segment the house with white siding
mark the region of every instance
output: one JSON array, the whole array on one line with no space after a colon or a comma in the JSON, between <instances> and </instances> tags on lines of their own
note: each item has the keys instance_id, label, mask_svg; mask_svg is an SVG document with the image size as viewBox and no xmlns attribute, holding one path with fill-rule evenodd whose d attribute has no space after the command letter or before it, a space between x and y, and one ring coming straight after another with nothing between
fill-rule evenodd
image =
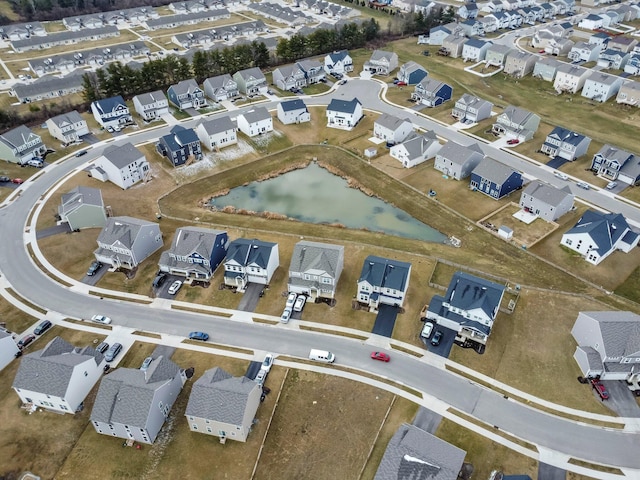
<instances>
[{"instance_id":1,"label":"house with white siding","mask_svg":"<svg viewBox=\"0 0 640 480\"><path fill-rule=\"evenodd\" d=\"M411 271L411 263L370 255L365 258L359 279L357 283L357 293L356 298L359 303L365 305L371 312L377 312L380 305L387 305L398 308L402 308L408 291Z\"/></svg>"},{"instance_id":2,"label":"house with white siding","mask_svg":"<svg viewBox=\"0 0 640 480\"><path fill-rule=\"evenodd\" d=\"M403 168L410 168L420 164L434 157L438 153L442 146L439 142L436 135L432 130L425 133L413 136L402 143L392 146L390 150L390 156L401 162Z\"/></svg>"},{"instance_id":3,"label":"house with white siding","mask_svg":"<svg viewBox=\"0 0 640 480\"><path fill-rule=\"evenodd\" d=\"M160 90L133 96L134 110L146 121L151 121L156 120L169 113L169 103L164 93Z\"/></svg>"},{"instance_id":4,"label":"house with white siding","mask_svg":"<svg viewBox=\"0 0 640 480\"><path fill-rule=\"evenodd\" d=\"M604 102L617 94L624 80L620 77L599 72L595 72L586 79L582 91L582 96L590 99L594 101Z\"/></svg>"},{"instance_id":5,"label":"house with white siding","mask_svg":"<svg viewBox=\"0 0 640 480\"><path fill-rule=\"evenodd\" d=\"M574 196L567 185L560 189L537 180L533 180L524 188L521 194L519 205L521 209L530 214L543 219L548 222L554 222L573 208L574 204Z\"/></svg>"},{"instance_id":6,"label":"house with white siding","mask_svg":"<svg viewBox=\"0 0 640 480\"><path fill-rule=\"evenodd\" d=\"M277 243L263 241L256 239L240 238L232 241L229 245L224 262L224 285L235 288L239 291L244 291L249 282L264 285L269 285L273 275L279 266L279 252Z\"/></svg>"},{"instance_id":7,"label":"house with white siding","mask_svg":"<svg viewBox=\"0 0 640 480\"><path fill-rule=\"evenodd\" d=\"M348 101L346 100L332 99L326 109L327 121L327 127L346 130L350 130L354 128L364 116L363 113L362 105L358 99L356 98Z\"/></svg>"},{"instance_id":8,"label":"house with white siding","mask_svg":"<svg viewBox=\"0 0 640 480\"><path fill-rule=\"evenodd\" d=\"M147 181L150 177L151 173L149 164L144 154L129 142L121 146L111 145L104 148L102 155L96 159L90 167L89 172L91 176L103 182L110 181L123 189L126 189L141 181Z\"/></svg>"},{"instance_id":9,"label":"house with white siding","mask_svg":"<svg viewBox=\"0 0 640 480\"><path fill-rule=\"evenodd\" d=\"M217 151L228 146L237 144L237 124L227 115L209 118L208 120L202 120L199 125L194 129L201 143L210 151Z\"/></svg>"},{"instance_id":10,"label":"house with white siding","mask_svg":"<svg viewBox=\"0 0 640 480\"><path fill-rule=\"evenodd\" d=\"M414 131L413 124L409 118L402 119L398 117L384 113L374 121L373 133L375 137L384 141L388 144L394 145L402 142Z\"/></svg>"},{"instance_id":11,"label":"house with white siding","mask_svg":"<svg viewBox=\"0 0 640 480\"><path fill-rule=\"evenodd\" d=\"M310 122L310 113L306 105L302 99L297 98L295 99L279 102L276 109L278 119L284 124L296 124Z\"/></svg>"},{"instance_id":12,"label":"house with white siding","mask_svg":"<svg viewBox=\"0 0 640 480\"><path fill-rule=\"evenodd\" d=\"M269 111L264 107L258 106L247 112L239 114L236 120L237 122L238 129L246 135L252 137L274 131L273 130L273 119Z\"/></svg>"},{"instance_id":13,"label":"house with white siding","mask_svg":"<svg viewBox=\"0 0 640 480\"><path fill-rule=\"evenodd\" d=\"M90 132L86 121L77 111L73 110L73 111L50 118L45 122L49 133L55 138L59 140L65 145L81 142L81 137L89 134Z\"/></svg>"},{"instance_id":14,"label":"house with white siding","mask_svg":"<svg viewBox=\"0 0 640 480\"><path fill-rule=\"evenodd\" d=\"M435 157L434 168L445 175L454 179L459 180L467 178L480 162L484 158L484 154L476 142L468 146L464 146L452 141L448 141L438 152Z\"/></svg>"}]
</instances>

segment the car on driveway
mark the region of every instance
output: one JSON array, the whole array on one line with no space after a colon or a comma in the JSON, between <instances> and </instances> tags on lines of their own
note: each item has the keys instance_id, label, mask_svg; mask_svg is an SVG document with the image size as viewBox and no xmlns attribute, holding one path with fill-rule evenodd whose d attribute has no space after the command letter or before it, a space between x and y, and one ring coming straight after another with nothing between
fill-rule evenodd
<instances>
[{"instance_id":1,"label":"car on driveway","mask_svg":"<svg viewBox=\"0 0 640 480\"><path fill-rule=\"evenodd\" d=\"M146 357L142 364L140 368L140 370L144 371L148 370L148 369L151 364L153 360L153 357L149 356L147 357Z\"/></svg>"},{"instance_id":2,"label":"car on driveway","mask_svg":"<svg viewBox=\"0 0 640 480\"><path fill-rule=\"evenodd\" d=\"M36 335L41 335L47 331L48 329L52 327L52 323L48 320L44 320L35 328L34 333Z\"/></svg>"},{"instance_id":3,"label":"car on driveway","mask_svg":"<svg viewBox=\"0 0 640 480\"><path fill-rule=\"evenodd\" d=\"M428 339L431 335L433 331L434 326L434 322L427 321L424 325L421 332L421 337Z\"/></svg>"},{"instance_id":4,"label":"car on driveway","mask_svg":"<svg viewBox=\"0 0 640 480\"><path fill-rule=\"evenodd\" d=\"M605 400L609 399L609 394L605 386L597 379L591 379L591 382L592 388L596 390L596 392L602 400Z\"/></svg>"},{"instance_id":5,"label":"car on driveway","mask_svg":"<svg viewBox=\"0 0 640 480\"><path fill-rule=\"evenodd\" d=\"M293 311L289 308L285 308L280 318L281 322L284 323L288 323L290 319L292 312Z\"/></svg>"},{"instance_id":6,"label":"car on driveway","mask_svg":"<svg viewBox=\"0 0 640 480\"><path fill-rule=\"evenodd\" d=\"M109 348L110 345L108 343L103 341L96 347L96 351L100 353L102 353L106 352Z\"/></svg>"},{"instance_id":7,"label":"car on driveway","mask_svg":"<svg viewBox=\"0 0 640 480\"><path fill-rule=\"evenodd\" d=\"M103 315L95 315L90 319L94 322L104 324L110 324L111 322L111 318Z\"/></svg>"},{"instance_id":8,"label":"car on driveway","mask_svg":"<svg viewBox=\"0 0 640 480\"><path fill-rule=\"evenodd\" d=\"M29 345L31 343L36 339L36 336L32 334L29 334L25 336L17 343L18 348L22 349Z\"/></svg>"},{"instance_id":9,"label":"car on driveway","mask_svg":"<svg viewBox=\"0 0 640 480\"><path fill-rule=\"evenodd\" d=\"M389 362L391 357L387 354L383 352L372 352L370 356L371 356L372 359L381 361L385 362Z\"/></svg>"},{"instance_id":10,"label":"car on driveway","mask_svg":"<svg viewBox=\"0 0 640 480\"><path fill-rule=\"evenodd\" d=\"M0 176L0 183L4 183L11 182L11 179L9 177L5 176Z\"/></svg>"},{"instance_id":11,"label":"car on driveway","mask_svg":"<svg viewBox=\"0 0 640 480\"><path fill-rule=\"evenodd\" d=\"M293 307L293 311L298 312L302 311L306 302L306 296L304 295L299 295L296 300Z\"/></svg>"},{"instance_id":12,"label":"car on driveway","mask_svg":"<svg viewBox=\"0 0 640 480\"><path fill-rule=\"evenodd\" d=\"M102 263L96 260L94 260L91 264L86 274L88 276L94 276L103 265Z\"/></svg>"},{"instance_id":13,"label":"car on driveway","mask_svg":"<svg viewBox=\"0 0 640 480\"><path fill-rule=\"evenodd\" d=\"M163 285L167 277L166 273L162 272L159 272L154 279L152 284L154 288L158 288Z\"/></svg>"},{"instance_id":14,"label":"car on driveway","mask_svg":"<svg viewBox=\"0 0 640 480\"><path fill-rule=\"evenodd\" d=\"M608 190L613 190L616 186L617 188L618 183L614 181L612 181L607 184L605 188Z\"/></svg>"},{"instance_id":15,"label":"car on driveway","mask_svg":"<svg viewBox=\"0 0 640 480\"><path fill-rule=\"evenodd\" d=\"M122 349L122 345L119 343L114 343L105 354L105 359L108 363L109 362L113 361L118 355Z\"/></svg>"},{"instance_id":16,"label":"car on driveway","mask_svg":"<svg viewBox=\"0 0 640 480\"><path fill-rule=\"evenodd\" d=\"M168 294L171 295L175 295L180 289L182 285L182 281L177 280L172 283L168 290Z\"/></svg>"},{"instance_id":17,"label":"car on driveway","mask_svg":"<svg viewBox=\"0 0 640 480\"><path fill-rule=\"evenodd\" d=\"M292 292L291 294L290 292L287 298L285 307L288 308L293 308L297 298L297 294L296 294Z\"/></svg>"},{"instance_id":18,"label":"car on driveway","mask_svg":"<svg viewBox=\"0 0 640 480\"><path fill-rule=\"evenodd\" d=\"M206 341L210 338L208 334L204 332L195 331L189 333L189 337L187 337L191 340L195 340Z\"/></svg>"},{"instance_id":19,"label":"car on driveway","mask_svg":"<svg viewBox=\"0 0 640 480\"><path fill-rule=\"evenodd\" d=\"M44 161L40 159L33 158L22 164L23 167L28 166L34 167L37 168L43 168L44 166Z\"/></svg>"},{"instance_id":20,"label":"car on driveway","mask_svg":"<svg viewBox=\"0 0 640 480\"><path fill-rule=\"evenodd\" d=\"M263 385L268 373L268 371L264 370L261 369L256 376L254 380L256 382L260 385Z\"/></svg>"},{"instance_id":21,"label":"car on driveway","mask_svg":"<svg viewBox=\"0 0 640 480\"><path fill-rule=\"evenodd\" d=\"M265 358L261 366L261 370L265 370L268 372L273 364L274 360L274 355L270 353L268 353L265 357Z\"/></svg>"},{"instance_id":22,"label":"car on driveway","mask_svg":"<svg viewBox=\"0 0 640 480\"><path fill-rule=\"evenodd\" d=\"M554 176L562 180L567 180L569 179L568 175L565 174L561 172L557 171L555 171L554 174Z\"/></svg>"},{"instance_id":23,"label":"car on driveway","mask_svg":"<svg viewBox=\"0 0 640 480\"><path fill-rule=\"evenodd\" d=\"M23 184L24 182L24 180L20 178L15 178L11 180L12 183L17 184Z\"/></svg>"},{"instance_id":24,"label":"car on driveway","mask_svg":"<svg viewBox=\"0 0 640 480\"><path fill-rule=\"evenodd\" d=\"M443 336L443 332L439 330L437 330L431 340L431 345L434 346L438 346L441 342Z\"/></svg>"},{"instance_id":25,"label":"car on driveway","mask_svg":"<svg viewBox=\"0 0 640 480\"><path fill-rule=\"evenodd\" d=\"M577 182L576 185L578 187L587 190L591 189L590 188L589 184L585 182Z\"/></svg>"},{"instance_id":26,"label":"car on driveway","mask_svg":"<svg viewBox=\"0 0 640 480\"><path fill-rule=\"evenodd\" d=\"M510 145L515 145L520 143L520 140L518 139L509 139L508 141L507 139L507 144Z\"/></svg>"}]
</instances>

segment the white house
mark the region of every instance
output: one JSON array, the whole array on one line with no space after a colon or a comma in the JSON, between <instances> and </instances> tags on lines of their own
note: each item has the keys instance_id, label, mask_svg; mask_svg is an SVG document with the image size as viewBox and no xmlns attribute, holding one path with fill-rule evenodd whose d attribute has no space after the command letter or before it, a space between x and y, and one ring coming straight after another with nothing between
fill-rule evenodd
<instances>
[{"instance_id":1,"label":"white house","mask_svg":"<svg viewBox=\"0 0 640 480\"><path fill-rule=\"evenodd\" d=\"M362 119L363 115L362 105L358 99L356 98L349 101L346 100L332 99L326 110L327 120L327 126L333 128L337 128L346 130L350 130L356 126L358 122Z\"/></svg>"},{"instance_id":2,"label":"white house","mask_svg":"<svg viewBox=\"0 0 640 480\"><path fill-rule=\"evenodd\" d=\"M341 51L336 51L325 56L324 63L324 69L326 73L331 74L336 73L341 74L345 74L353 71L353 61L347 50L339 50Z\"/></svg>"},{"instance_id":3,"label":"white house","mask_svg":"<svg viewBox=\"0 0 640 480\"><path fill-rule=\"evenodd\" d=\"M310 122L310 113L306 105L302 99L296 98L297 99L279 102L277 108L277 118L284 124L294 124Z\"/></svg>"},{"instance_id":4,"label":"white house","mask_svg":"<svg viewBox=\"0 0 640 480\"><path fill-rule=\"evenodd\" d=\"M402 119L389 114L384 113L374 121L373 135L389 144L395 145L402 142L414 131L413 124L409 118Z\"/></svg>"},{"instance_id":5,"label":"white house","mask_svg":"<svg viewBox=\"0 0 640 480\"><path fill-rule=\"evenodd\" d=\"M150 168L145 155L129 142L121 146L111 145L105 148L102 155L96 159L90 169L90 175L95 178L104 182L110 181L124 190L141 181L146 181L150 176Z\"/></svg>"},{"instance_id":6,"label":"white house","mask_svg":"<svg viewBox=\"0 0 640 480\"><path fill-rule=\"evenodd\" d=\"M98 248L93 252L96 260L110 266L115 269L121 268L130 270L135 268L144 260L163 246L162 234L158 224L126 216L108 218L106 224L97 238Z\"/></svg>"},{"instance_id":7,"label":"white house","mask_svg":"<svg viewBox=\"0 0 640 480\"><path fill-rule=\"evenodd\" d=\"M129 109L121 95L105 99L97 100L91 103L91 109L95 119L103 128L120 128L133 122Z\"/></svg>"},{"instance_id":8,"label":"white house","mask_svg":"<svg viewBox=\"0 0 640 480\"><path fill-rule=\"evenodd\" d=\"M3 328L0 328L0 371L13 361L16 355L20 351L12 334Z\"/></svg>"},{"instance_id":9,"label":"white house","mask_svg":"<svg viewBox=\"0 0 640 480\"><path fill-rule=\"evenodd\" d=\"M582 91L582 96L595 101L604 102L617 94L623 82L623 78L620 77L599 72L595 72L586 79Z\"/></svg>"},{"instance_id":10,"label":"white house","mask_svg":"<svg viewBox=\"0 0 640 480\"><path fill-rule=\"evenodd\" d=\"M484 157L484 155L478 144L474 143L468 146L464 146L452 141L448 141L438 152L435 157L434 164L435 169L452 178L459 180L467 178Z\"/></svg>"},{"instance_id":11,"label":"white house","mask_svg":"<svg viewBox=\"0 0 640 480\"><path fill-rule=\"evenodd\" d=\"M374 75L384 75L382 76L390 75L398 66L398 55L394 52L390 52L379 50L374 50L369 60L364 63L363 71L367 71Z\"/></svg>"},{"instance_id":12,"label":"white house","mask_svg":"<svg viewBox=\"0 0 640 480\"><path fill-rule=\"evenodd\" d=\"M360 276L357 283L357 302L367 305L371 310L376 311L381 304L402 308L409 286L411 267L410 263L369 255L364 261Z\"/></svg>"},{"instance_id":13,"label":"white house","mask_svg":"<svg viewBox=\"0 0 640 480\"><path fill-rule=\"evenodd\" d=\"M55 337L43 349L22 356L12 387L18 395L23 404L30 404L60 413L67 413L74 414L81 406L85 398L100 378L103 372L103 355L99 353L92 347L76 347L59 337Z\"/></svg>"},{"instance_id":14,"label":"white house","mask_svg":"<svg viewBox=\"0 0 640 480\"><path fill-rule=\"evenodd\" d=\"M248 136L252 137L273 131L273 119L268 110L264 107L255 107L255 108L247 112L238 115L237 120L238 129Z\"/></svg>"},{"instance_id":15,"label":"white house","mask_svg":"<svg viewBox=\"0 0 640 480\"><path fill-rule=\"evenodd\" d=\"M390 150L390 156L400 161L405 168L410 168L422 163L436 155L442 146L437 139L436 135L432 130L425 133L414 137L400 144L392 146Z\"/></svg>"},{"instance_id":16,"label":"white house","mask_svg":"<svg viewBox=\"0 0 640 480\"><path fill-rule=\"evenodd\" d=\"M215 117L208 120L203 120L195 129L197 135L201 143L209 150L214 151L232 145L237 144L237 124L227 115L225 116Z\"/></svg>"},{"instance_id":17,"label":"white house","mask_svg":"<svg viewBox=\"0 0 640 480\"><path fill-rule=\"evenodd\" d=\"M50 118L46 122L49 133L55 138L59 140L66 145L82 141L81 137L89 134L90 132L86 121L76 110Z\"/></svg>"},{"instance_id":18,"label":"white house","mask_svg":"<svg viewBox=\"0 0 640 480\"><path fill-rule=\"evenodd\" d=\"M585 260L592 264L597 265L617 249L627 253L638 244L639 235L630 228L626 220L622 214L606 213L591 210L587 210L579 220L577 224L562 236L561 245L566 247L582 255Z\"/></svg>"},{"instance_id":19,"label":"white house","mask_svg":"<svg viewBox=\"0 0 640 480\"><path fill-rule=\"evenodd\" d=\"M248 283L255 283L265 285L269 284L275 271L279 266L279 252L277 243L267 242L254 239L239 238L231 242L229 245L224 263L224 283L228 286L236 288L242 292Z\"/></svg>"},{"instance_id":20,"label":"white house","mask_svg":"<svg viewBox=\"0 0 640 480\"><path fill-rule=\"evenodd\" d=\"M163 92L158 90L153 92L146 93L134 96L133 101L135 111L146 121L150 121L158 119L163 115L169 113L169 104L168 100Z\"/></svg>"},{"instance_id":21,"label":"white house","mask_svg":"<svg viewBox=\"0 0 640 480\"><path fill-rule=\"evenodd\" d=\"M591 75L592 71L589 69L569 64L563 63L557 69L553 85L554 89L559 92L566 92L574 94L581 90L583 87L587 78Z\"/></svg>"}]
</instances>

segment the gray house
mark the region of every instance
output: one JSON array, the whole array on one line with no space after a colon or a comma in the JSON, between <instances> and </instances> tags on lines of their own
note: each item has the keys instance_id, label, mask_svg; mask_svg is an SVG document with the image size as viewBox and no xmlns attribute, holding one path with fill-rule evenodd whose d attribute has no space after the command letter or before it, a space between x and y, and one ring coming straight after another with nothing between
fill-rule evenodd
<instances>
[{"instance_id":1,"label":"gray house","mask_svg":"<svg viewBox=\"0 0 640 480\"><path fill-rule=\"evenodd\" d=\"M497 117L495 125L493 123L492 132L504 135L509 138L514 138L523 141L531 139L537 130L540 122L540 117L533 113L519 107L511 106L507 106L501 114Z\"/></svg>"},{"instance_id":2,"label":"gray house","mask_svg":"<svg viewBox=\"0 0 640 480\"><path fill-rule=\"evenodd\" d=\"M613 75L606 74L601 72L595 72L586 79L582 91L582 96L594 101L605 102L610 98L617 94L623 82L623 78Z\"/></svg>"},{"instance_id":3,"label":"gray house","mask_svg":"<svg viewBox=\"0 0 640 480\"><path fill-rule=\"evenodd\" d=\"M444 441L413 425L403 424L391 439L380 462L374 480L406 479L443 480L457 480L465 458L466 452Z\"/></svg>"},{"instance_id":4,"label":"gray house","mask_svg":"<svg viewBox=\"0 0 640 480\"><path fill-rule=\"evenodd\" d=\"M107 216L100 189L79 186L61 196L61 204L58 208L59 223L68 223L70 230L98 227L104 227L107 220Z\"/></svg>"},{"instance_id":5,"label":"gray house","mask_svg":"<svg viewBox=\"0 0 640 480\"><path fill-rule=\"evenodd\" d=\"M504 66L504 73L517 78L521 78L533 72L534 66L538 56L529 53L517 50L518 51L511 51L507 56Z\"/></svg>"},{"instance_id":6,"label":"gray house","mask_svg":"<svg viewBox=\"0 0 640 480\"><path fill-rule=\"evenodd\" d=\"M181 110L191 108L198 109L207 105L204 92L198 85L194 79L182 80L178 83L169 87L167 94L169 101Z\"/></svg>"},{"instance_id":7,"label":"gray house","mask_svg":"<svg viewBox=\"0 0 640 480\"><path fill-rule=\"evenodd\" d=\"M467 178L484 157L484 155L478 144L474 143L469 146L463 146L452 141L449 141L437 152L434 163L434 168L444 174L457 180Z\"/></svg>"},{"instance_id":8,"label":"gray house","mask_svg":"<svg viewBox=\"0 0 640 480\"><path fill-rule=\"evenodd\" d=\"M98 248L94 251L95 259L116 269L120 268L133 270L145 259L163 246L162 234L158 224L130 217L109 217L97 240Z\"/></svg>"},{"instance_id":9,"label":"gray house","mask_svg":"<svg viewBox=\"0 0 640 480\"><path fill-rule=\"evenodd\" d=\"M295 244L292 255L288 275L288 291L308 296L312 302L323 299L334 299L338 283L344 264L344 246L307 241L303 240Z\"/></svg>"},{"instance_id":10,"label":"gray house","mask_svg":"<svg viewBox=\"0 0 640 480\"><path fill-rule=\"evenodd\" d=\"M206 371L193 385L185 413L191 431L219 437L222 444L228 439L242 442L246 442L259 406L263 388L256 382L244 376L234 377L221 368L216 367Z\"/></svg>"},{"instance_id":11,"label":"gray house","mask_svg":"<svg viewBox=\"0 0 640 480\"><path fill-rule=\"evenodd\" d=\"M232 79L231 75L227 74L217 76L206 79L203 84L204 91L207 97L217 102L230 99L238 95L238 86L236 81Z\"/></svg>"},{"instance_id":12,"label":"gray house","mask_svg":"<svg viewBox=\"0 0 640 480\"><path fill-rule=\"evenodd\" d=\"M572 131L557 126L549 134L541 147L541 152L552 158L559 157L569 161L573 161L587 153L591 140L590 138Z\"/></svg>"},{"instance_id":13,"label":"gray house","mask_svg":"<svg viewBox=\"0 0 640 480\"><path fill-rule=\"evenodd\" d=\"M626 311L592 311L579 313L571 332L578 345L574 354L574 358L578 364L583 375L589 378L599 378L603 380L625 380L636 383L640 382L640 316L634 313Z\"/></svg>"},{"instance_id":14,"label":"gray house","mask_svg":"<svg viewBox=\"0 0 640 480\"><path fill-rule=\"evenodd\" d=\"M236 72L233 76L233 80L237 83L238 91L246 95L258 95L262 89L267 90L267 82L266 78L259 68L255 67Z\"/></svg>"},{"instance_id":15,"label":"gray house","mask_svg":"<svg viewBox=\"0 0 640 480\"><path fill-rule=\"evenodd\" d=\"M389 144L396 144L404 141L413 131L413 124L410 119L406 118L402 119L389 114L384 113L374 121L373 133L375 137L385 141Z\"/></svg>"},{"instance_id":16,"label":"gray house","mask_svg":"<svg viewBox=\"0 0 640 480\"><path fill-rule=\"evenodd\" d=\"M169 250L163 252L160 258L159 265L160 271L175 275L182 276L189 280L209 281L216 269L225 257L228 246L228 236L226 231L197 227L181 227L176 231L173 241Z\"/></svg>"},{"instance_id":17,"label":"gray house","mask_svg":"<svg viewBox=\"0 0 640 480\"><path fill-rule=\"evenodd\" d=\"M460 122L466 123L467 122L476 123L490 117L493 109L493 103L467 93L465 93L461 98L457 100L453 109L452 110L452 116Z\"/></svg>"},{"instance_id":18,"label":"gray house","mask_svg":"<svg viewBox=\"0 0 640 480\"><path fill-rule=\"evenodd\" d=\"M493 66L504 66L507 56L512 50L511 48L505 45L499 44L493 44L486 50L485 60L485 64Z\"/></svg>"},{"instance_id":19,"label":"gray house","mask_svg":"<svg viewBox=\"0 0 640 480\"><path fill-rule=\"evenodd\" d=\"M545 81L553 82L558 67L562 62L554 58L550 57L542 57L535 63L532 75L536 78L539 78Z\"/></svg>"},{"instance_id":20,"label":"gray house","mask_svg":"<svg viewBox=\"0 0 640 480\"><path fill-rule=\"evenodd\" d=\"M295 64L281 66L275 69L272 74L273 82L280 90L284 91L292 89L301 88L307 85L305 73L296 62Z\"/></svg>"},{"instance_id":21,"label":"gray house","mask_svg":"<svg viewBox=\"0 0 640 480\"><path fill-rule=\"evenodd\" d=\"M398 66L398 55L394 52L388 52L380 50L375 50L372 54L369 60L365 62L363 69L364 71L368 71L374 75L379 75L386 76L391 74Z\"/></svg>"},{"instance_id":22,"label":"gray house","mask_svg":"<svg viewBox=\"0 0 640 480\"><path fill-rule=\"evenodd\" d=\"M224 281L225 285L236 288L240 291L244 291L247 283L255 283L268 286L275 271L279 266L279 252L277 243L267 242L254 239L239 238L231 242L229 245L224 263Z\"/></svg>"},{"instance_id":23,"label":"gray house","mask_svg":"<svg viewBox=\"0 0 640 480\"><path fill-rule=\"evenodd\" d=\"M91 422L97 432L106 435L148 444L153 443L169 415L171 409L186 381L185 373L177 365L163 355L153 359L147 370L120 368L103 377L91 413Z\"/></svg>"},{"instance_id":24,"label":"gray house","mask_svg":"<svg viewBox=\"0 0 640 480\"><path fill-rule=\"evenodd\" d=\"M32 159L43 155L46 151L46 147L43 143L41 137L30 130L27 126L22 125L0 135L0 160L4 160L13 163L23 164Z\"/></svg>"},{"instance_id":25,"label":"gray house","mask_svg":"<svg viewBox=\"0 0 640 480\"><path fill-rule=\"evenodd\" d=\"M522 191L519 204L522 209L547 221L551 222L556 220L566 213L570 211L573 206L574 196L571 192L568 186L559 189L550 185L534 180L528 184L526 188Z\"/></svg>"}]
</instances>

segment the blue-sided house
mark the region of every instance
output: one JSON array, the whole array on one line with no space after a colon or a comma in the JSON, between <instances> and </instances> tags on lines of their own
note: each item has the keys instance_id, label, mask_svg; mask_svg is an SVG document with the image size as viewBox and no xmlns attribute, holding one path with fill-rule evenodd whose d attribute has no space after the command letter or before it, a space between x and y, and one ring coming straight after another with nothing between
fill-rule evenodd
<instances>
[{"instance_id":1,"label":"blue-sided house","mask_svg":"<svg viewBox=\"0 0 640 480\"><path fill-rule=\"evenodd\" d=\"M122 96L116 96L110 98L98 100L91 103L91 110L96 121L104 128L119 128L124 126L133 122L131 114Z\"/></svg>"},{"instance_id":2,"label":"blue-sided house","mask_svg":"<svg viewBox=\"0 0 640 480\"><path fill-rule=\"evenodd\" d=\"M453 275L445 295L434 295L428 306L426 318L435 322L439 325L457 332L456 342L462 344L471 342L485 346L500 307L505 289L505 286L459 271Z\"/></svg>"},{"instance_id":3,"label":"blue-sided house","mask_svg":"<svg viewBox=\"0 0 640 480\"><path fill-rule=\"evenodd\" d=\"M410 61L400 66L397 78L400 81L405 83L408 85L415 85L422 81L426 77L428 76L428 72L425 68L413 61Z\"/></svg>"},{"instance_id":4,"label":"blue-sided house","mask_svg":"<svg viewBox=\"0 0 640 480\"><path fill-rule=\"evenodd\" d=\"M432 78L427 77L415 86L415 91L411 94L411 98L419 104L425 105L429 107L437 107L446 101L451 100L453 89L451 85Z\"/></svg>"},{"instance_id":5,"label":"blue-sided house","mask_svg":"<svg viewBox=\"0 0 640 480\"><path fill-rule=\"evenodd\" d=\"M196 133L193 129L188 129L178 125L170 129L170 133L160 138L156 146L156 151L170 160L174 167L182 165L188 162L200 160L202 157L202 153L200 141Z\"/></svg>"},{"instance_id":6,"label":"blue-sided house","mask_svg":"<svg viewBox=\"0 0 640 480\"><path fill-rule=\"evenodd\" d=\"M523 179L520 173L501 163L486 156L475 168L471 173L470 188L477 190L497 200L502 198L515 190L521 189L523 184Z\"/></svg>"},{"instance_id":7,"label":"blue-sided house","mask_svg":"<svg viewBox=\"0 0 640 480\"><path fill-rule=\"evenodd\" d=\"M173 241L169 250L163 252L160 258L159 265L160 271L184 277L188 280L210 281L213 274L225 257L228 246L228 235L226 231L197 227L181 227L176 231Z\"/></svg>"},{"instance_id":8,"label":"blue-sided house","mask_svg":"<svg viewBox=\"0 0 640 480\"><path fill-rule=\"evenodd\" d=\"M393 260L371 255L365 259L361 273L358 282L358 288L357 299L359 303L364 304L372 311L376 311L379 305L383 304L401 308L403 304L409 285L411 267L410 263Z\"/></svg>"}]
</instances>

